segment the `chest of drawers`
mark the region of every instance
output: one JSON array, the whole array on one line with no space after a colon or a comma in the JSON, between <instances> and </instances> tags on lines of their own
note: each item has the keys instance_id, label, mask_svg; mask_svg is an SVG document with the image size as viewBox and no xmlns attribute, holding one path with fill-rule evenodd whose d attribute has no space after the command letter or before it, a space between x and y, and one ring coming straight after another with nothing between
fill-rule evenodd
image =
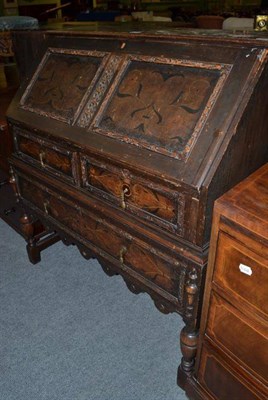
<instances>
[{"instance_id":1,"label":"chest of drawers","mask_svg":"<svg viewBox=\"0 0 268 400\"><path fill-rule=\"evenodd\" d=\"M261 165L267 160L268 88L266 41L221 37L174 31L132 32L116 32L108 29L101 31L44 31L40 53L9 109L8 116L14 139L15 149L11 162L19 196L28 215L37 215L46 227L56 231L65 243L75 243L85 257L97 257L107 274L121 273L129 288L136 293L143 291L148 292L161 312L176 312L183 316L186 325L181 334L181 342L183 357L178 379L182 387L193 369L197 342L204 276L207 260L213 201L220 195ZM29 47L33 48L34 34L27 33ZM20 36L13 40L18 50Z\"/></svg>"},{"instance_id":2,"label":"chest of drawers","mask_svg":"<svg viewBox=\"0 0 268 400\"><path fill-rule=\"evenodd\" d=\"M219 200L215 204L211 246L200 335L199 352L195 379L189 380L187 391L191 399L235 400L244 399L252 400L267 399L268 393L268 242L268 164L262 168L226 194Z\"/></svg>"}]
</instances>

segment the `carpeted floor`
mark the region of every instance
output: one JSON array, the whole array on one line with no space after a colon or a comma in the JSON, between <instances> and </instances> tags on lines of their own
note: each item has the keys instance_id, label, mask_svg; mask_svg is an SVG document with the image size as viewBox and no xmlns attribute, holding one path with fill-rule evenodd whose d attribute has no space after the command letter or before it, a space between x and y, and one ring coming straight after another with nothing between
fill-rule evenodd
<instances>
[{"instance_id":1,"label":"carpeted floor","mask_svg":"<svg viewBox=\"0 0 268 400\"><path fill-rule=\"evenodd\" d=\"M128 290L121 277L107 277L97 262L84 260L75 247L65 247L62 243L58 243L42 253L42 261L34 267L28 260L23 239L0 219L0 398L4 400L173 400L186 400L185 394L176 386L176 374L181 355L179 349L179 332L183 325L181 318L175 314L163 315L155 307L147 294L134 295Z\"/></svg>"}]
</instances>

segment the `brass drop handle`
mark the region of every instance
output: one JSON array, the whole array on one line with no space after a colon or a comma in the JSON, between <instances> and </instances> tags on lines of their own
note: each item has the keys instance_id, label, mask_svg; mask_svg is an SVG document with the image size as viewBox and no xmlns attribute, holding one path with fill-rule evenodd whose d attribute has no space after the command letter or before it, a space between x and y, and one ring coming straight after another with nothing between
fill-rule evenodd
<instances>
[{"instance_id":1,"label":"brass drop handle","mask_svg":"<svg viewBox=\"0 0 268 400\"><path fill-rule=\"evenodd\" d=\"M119 256L120 264L123 265L124 263L124 255L126 254L127 250L128 249L124 246L122 246L122 248L120 250Z\"/></svg>"},{"instance_id":2,"label":"brass drop handle","mask_svg":"<svg viewBox=\"0 0 268 400\"><path fill-rule=\"evenodd\" d=\"M46 155L44 151L42 151L44 150L40 151L39 156L40 162L42 167L45 167L45 157Z\"/></svg>"},{"instance_id":3,"label":"brass drop handle","mask_svg":"<svg viewBox=\"0 0 268 400\"><path fill-rule=\"evenodd\" d=\"M49 205L50 207L49 201L45 201L43 205L44 205L44 209L46 214L48 215L49 213Z\"/></svg>"},{"instance_id":4,"label":"brass drop handle","mask_svg":"<svg viewBox=\"0 0 268 400\"><path fill-rule=\"evenodd\" d=\"M122 187L121 196L121 206L124 210L126 208L126 204L125 197L129 197L131 194L129 186L126 184L125 183Z\"/></svg>"}]
</instances>

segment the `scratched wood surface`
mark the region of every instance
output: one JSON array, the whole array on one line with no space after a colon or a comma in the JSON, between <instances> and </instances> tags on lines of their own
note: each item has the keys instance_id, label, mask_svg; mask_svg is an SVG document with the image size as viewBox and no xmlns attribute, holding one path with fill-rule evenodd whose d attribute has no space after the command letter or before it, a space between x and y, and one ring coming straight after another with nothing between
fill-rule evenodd
<instances>
[{"instance_id":1,"label":"scratched wood surface","mask_svg":"<svg viewBox=\"0 0 268 400\"><path fill-rule=\"evenodd\" d=\"M166 313L175 311L182 315L186 325L180 336L183 359L178 371L178 382L183 388L193 371L197 348L203 290L208 253L214 201L237 183L268 161L268 76L267 41L249 37L209 34L205 32L147 32L143 33L113 32L107 31L47 31L14 35L15 49L26 58L35 54L32 64L22 63L23 72L27 76L7 112L15 142L15 150L11 160L19 198L26 210L26 215L36 215L67 244L76 244L84 258L96 257L108 275L120 273L132 292L148 292L159 310ZM20 131L30 142L20 148ZM28 240L34 248L32 237L28 234Z\"/></svg>"}]
</instances>

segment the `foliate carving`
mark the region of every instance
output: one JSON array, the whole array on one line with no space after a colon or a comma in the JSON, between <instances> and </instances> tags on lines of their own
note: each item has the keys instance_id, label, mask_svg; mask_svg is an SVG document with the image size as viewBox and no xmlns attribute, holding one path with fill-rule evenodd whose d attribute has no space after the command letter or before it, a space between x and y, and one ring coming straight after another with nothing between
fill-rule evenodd
<instances>
[{"instance_id":1,"label":"foliate carving","mask_svg":"<svg viewBox=\"0 0 268 400\"><path fill-rule=\"evenodd\" d=\"M111 82L122 59L120 56L111 56L101 77L97 84L84 109L77 123L81 127L88 127L95 113Z\"/></svg>"},{"instance_id":2,"label":"foliate carving","mask_svg":"<svg viewBox=\"0 0 268 400\"><path fill-rule=\"evenodd\" d=\"M190 66L180 65L158 64L154 62L134 61L133 60L129 65L124 75L109 101L108 105L96 126L99 132L111 136L117 137L127 142L146 147L154 151L160 152L178 158L189 153L192 142L203 126L207 117L211 101L215 101L215 97L219 89L219 83L221 79L221 72L218 68Z\"/></svg>"},{"instance_id":3,"label":"foliate carving","mask_svg":"<svg viewBox=\"0 0 268 400\"><path fill-rule=\"evenodd\" d=\"M93 79L103 58L89 55L70 54L62 53L58 54L49 52L40 68L27 89L21 101L21 107L34 112L70 123L74 118L76 112Z\"/></svg>"}]
</instances>

